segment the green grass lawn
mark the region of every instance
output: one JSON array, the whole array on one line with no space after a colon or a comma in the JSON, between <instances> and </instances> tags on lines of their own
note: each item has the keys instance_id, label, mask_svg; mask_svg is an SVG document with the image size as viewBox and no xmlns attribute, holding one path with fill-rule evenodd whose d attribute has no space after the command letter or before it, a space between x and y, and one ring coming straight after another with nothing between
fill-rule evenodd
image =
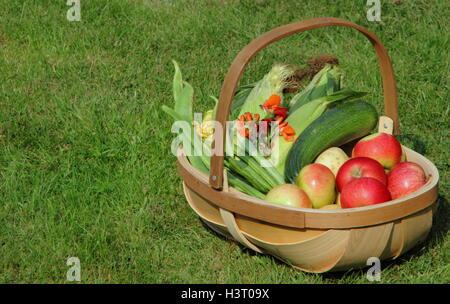
<instances>
[{"instance_id":1,"label":"green grass lawn","mask_svg":"<svg viewBox=\"0 0 450 304\"><path fill-rule=\"evenodd\" d=\"M209 95L218 96L223 78L230 64L241 48L259 35L275 27L302 19L327 16L344 18L368 28L383 41L391 56L398 84L401 133L415 138L415 142L404 139L404 144L416 149L435 163L440 172L440 207L431 232L425 243L393 262L382 262L382 283L450 283L449 196L449 74L448 1L404 1L382 0L381 22L369 22L366 18L366 1L211 0L205 1L145 0L81 1L81 22L68 22L66 1L20 1L0 0L0 283L66 283L67 259L74 256L81 260L81 283L369 283L363 270L332 274L308 274L293 269L269 256L256 254L224 239L206 228L186 203L176 168L176 159L170 152L172 120L160 110L162 104L172 105L172 59L178 60L184 76L195 88L195 111L205 111L213 106ZM369 42L354 30L343 28L326 28L292 36L272 45L256 56L243 77L243 83L257 80L277 61L301 64L318 54L329 53L338 57L346 74L345 83L355 89L371 92L367 99L382 110L381 82L375 54Z\"/></svg>"}]
</instances>

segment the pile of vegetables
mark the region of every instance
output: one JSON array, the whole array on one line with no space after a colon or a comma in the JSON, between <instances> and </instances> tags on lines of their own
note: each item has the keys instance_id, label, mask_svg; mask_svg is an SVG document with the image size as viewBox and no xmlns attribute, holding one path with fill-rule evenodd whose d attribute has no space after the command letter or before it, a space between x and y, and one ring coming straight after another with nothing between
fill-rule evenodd
<instances>
[{"instance_id":1,"label":"pile of vegetables","mask_svg":"<svg viewBox=\"0 0 450 304\"><path fill-rule=\"evenodd\" d=\"M359 99L367 93L354 91L342 85L343 74L336 58L329 56L320 56L308 62L309 68L300 68L294 65L277 63L258 81L240 86L234 97L230 118L236 124L236 132L231 135L227 134L227 145L232 146L232 153L225 153L224 163L230 185L242 192L255 197L268 200L266 195L275 188L287 184L294 184L302 168L314 162L319 154L331 147L338 146L368 134L377 123L378 115L374 107ZM214 130L214 119L217 106L217 99L213 98L216 104L215 108L204 112L202 121L197 121L193 109L193 87L183 80L178 64L174 61L175 73L173 80L173 93L175 104L173 108L164 105L162 109L176 121L173 131L178 133L185 152L192 166L205 173L209 173L211 145Z\"/></svg>"}]
</instances>

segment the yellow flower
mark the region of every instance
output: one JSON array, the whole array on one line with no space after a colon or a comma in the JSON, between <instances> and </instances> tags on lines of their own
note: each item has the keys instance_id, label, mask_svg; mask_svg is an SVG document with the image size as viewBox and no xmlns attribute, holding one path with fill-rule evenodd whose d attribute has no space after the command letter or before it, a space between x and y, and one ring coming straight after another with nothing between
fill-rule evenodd
<instances>
[{"instance_id":1,"label":"yellow flower","mask_svg":"<svg viewBox=\"0 0 450 304\"><path fill-rule=\"evenodd\" d=\"M214 120L213 114L213 110L208 110L210 111L205 112L203 120L201 124L195 121L194 122L193 121L196 132L200 135L202 139L205 139L214 134L214 129L213 118Z\"/></svg>"}]
</instances>

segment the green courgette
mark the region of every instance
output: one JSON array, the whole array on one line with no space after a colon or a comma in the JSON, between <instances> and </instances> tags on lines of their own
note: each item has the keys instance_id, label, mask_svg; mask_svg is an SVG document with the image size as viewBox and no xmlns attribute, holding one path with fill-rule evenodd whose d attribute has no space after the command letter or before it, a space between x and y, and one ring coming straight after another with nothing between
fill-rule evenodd
<instances>
[{"instance_id":1,"label":"green courgette","mask_svg":"<svg viewBox=\"0 0 450 304\"><path fill-rule=\"evenodd\" d=\"M375 108L370 104L363 101L359 100L344 103L336 106L326 112L318 118L306 128L290 150L286 161L285 172L285 177L287 181L294 183L299 171L305 166L313 162L318 155L327 148L334 146L339 146L368 134L376 126L378 119L378 114Z\"/></svg>"}]
</instances>

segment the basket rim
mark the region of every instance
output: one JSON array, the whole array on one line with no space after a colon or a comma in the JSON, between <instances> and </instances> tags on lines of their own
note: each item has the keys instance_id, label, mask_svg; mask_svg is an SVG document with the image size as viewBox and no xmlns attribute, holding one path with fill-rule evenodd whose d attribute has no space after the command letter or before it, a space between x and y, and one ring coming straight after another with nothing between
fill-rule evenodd
<instances>
[{"instance_id":1,"label":"basket rim","mask_svg":"<svg viewBox=\"0 0 450 304\"><path fill-rule=\"evenodd\" d=\"M310 238L299 241L287 242L271 242L260 238L252 234L242 230L239 231L247 237L269 245L278 246L283 246L296 245L300 244L317 239L327 233L333 233L333 231L347 231L343 229L330 229L328 230L323 230L322 233L316 235ZM222 223L215 220L207 217L203 214L202 214L200 209L198 208L188 199L188 204L201 219L208 222L221 227L227 229L226 223ZM183 183L183 190L186 197L190 196L185 183Z\"/></svg>"},{"instance_id":2,"label":"basket rim","mask_svg":"<svg viewBox=\"0 0 450 304\"><path fill-rule=\"evenodd\" d=\"M178 166L180 175L188 187L193 189L196 193L209 201L214 205L245 216L274 224L298 228L313 228L326 229L353 228L370 226L384 223L396 220L410 215L426 208L433 204L437 197L437 187L439 179L439 173L436 167L429 159L409 148L402 146L407 155L422 159L427 165L427 170L430 176L426 184L416 191L406 196L384 203L368 206L344 209L327 210L307 208L298 208L279 205L271 203L255 197L250 196L230 186L227 192L219 191L212 188L209 184L209 176L192 166L183 152L181 147L178 151ZM205 195L200 188L204 189L207 187L214 191L214 196L228 195L232 200L234 198L248 202L256 207L269 208L274 212L279 211L284 214L297 215L296 221L292 223L281 220L274 220L269 217L263 218L250 214L243 214L231 206L223 206L222 201L219 205L210 195ZM352 215L366 213L378 213L387 207L397 208L405 213L396 216L392 216L385 220L363 224L354 224L349 226L344 223L331 223L328 225L308 222L308 216L327 217L329 220L338 215L348 218ZM418 206L414 206L413 211L408 210L408 205L412 205L413 201ZM425 202L418 200L419 196L426 196ZM191 178L184 178L187 174ZM303 224L301 219L303 216Z\"/></svg>"}]
</instances>

